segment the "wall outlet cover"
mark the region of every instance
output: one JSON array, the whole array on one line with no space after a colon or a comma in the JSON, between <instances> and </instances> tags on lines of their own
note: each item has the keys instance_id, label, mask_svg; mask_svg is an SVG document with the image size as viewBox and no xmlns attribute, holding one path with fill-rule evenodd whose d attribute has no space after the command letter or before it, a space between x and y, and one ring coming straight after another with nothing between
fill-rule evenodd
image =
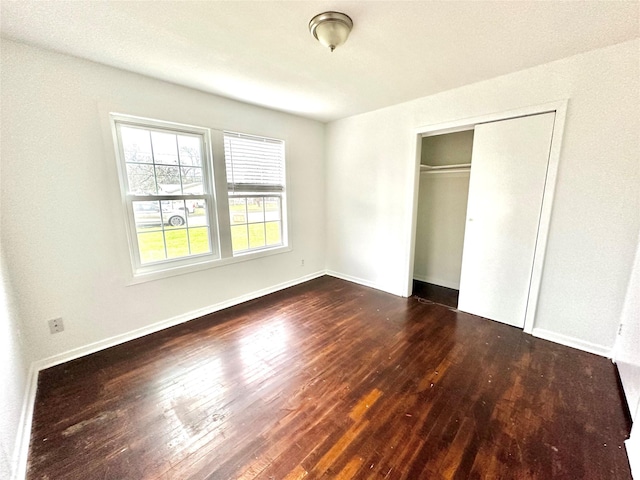
<instances>
[{"instance_id":1,"label":"wall outlet cover","mask_svg":"<svg viewBox=\"0 0 640 480\"><path fill-rule=\"evenodd\" d=\"M62 318L56 318L48 321L49 328L51 334L59 333L63 331L64 331L64 326Z\"/></svg>"}]
</instances>

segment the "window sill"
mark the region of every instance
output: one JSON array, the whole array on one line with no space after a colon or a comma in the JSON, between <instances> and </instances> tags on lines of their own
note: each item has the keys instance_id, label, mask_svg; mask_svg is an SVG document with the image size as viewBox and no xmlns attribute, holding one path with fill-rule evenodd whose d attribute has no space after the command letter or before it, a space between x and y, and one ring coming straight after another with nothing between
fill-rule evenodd
<instances>
[{"instance_id":1,"label":"window sill","mask_svg":"<svg viewBox=\"0 0 640 480\"><path fill-rule=\"evenodd\" d=\"M168 267L164 269L151 272L134 274L127 283L128 286L144 283L161 279L190 273L209 269L260 258L292 251L292 246L283 246L274 248L241 254L237 256L223 259L208 260L197 263L193 263L186 265Z\"/></svg>"}]
</instances>

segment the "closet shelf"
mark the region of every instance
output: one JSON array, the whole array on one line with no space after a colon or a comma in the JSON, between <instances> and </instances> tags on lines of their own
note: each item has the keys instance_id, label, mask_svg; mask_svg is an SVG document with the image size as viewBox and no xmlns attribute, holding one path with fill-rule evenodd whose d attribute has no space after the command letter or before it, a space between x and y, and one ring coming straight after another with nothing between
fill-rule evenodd
<instances>
[{"instance_id":1,"label":"closet shelf","mask_svg":"<svg viewBox=\"0 0 640 480\"><path fill-rule=\"evenodd\" d=\"M471 163L467 163L463 164L458 164L435 166L420 164L420 173L427 173L431 174L436 173L446 173L465 172L469 172L471 167Z\"/></svg>"}]
</instances>

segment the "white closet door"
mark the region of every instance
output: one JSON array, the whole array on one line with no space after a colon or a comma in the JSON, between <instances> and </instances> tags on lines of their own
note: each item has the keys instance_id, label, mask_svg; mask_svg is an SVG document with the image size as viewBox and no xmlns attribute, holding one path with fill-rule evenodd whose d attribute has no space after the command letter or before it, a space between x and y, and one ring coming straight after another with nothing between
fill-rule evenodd
<instances>
[{"instance_id":1,"label":"white closet door","mask_svg":"<svg viewBox=\"0 0 640 480\"><path fill-rule=\"evenodd\" d=\"M555 114L547 113L479 125L475 128L463 254L458 308L463 311L518 327L523 327L530 283Z\"/></svg>"}]
</instances>

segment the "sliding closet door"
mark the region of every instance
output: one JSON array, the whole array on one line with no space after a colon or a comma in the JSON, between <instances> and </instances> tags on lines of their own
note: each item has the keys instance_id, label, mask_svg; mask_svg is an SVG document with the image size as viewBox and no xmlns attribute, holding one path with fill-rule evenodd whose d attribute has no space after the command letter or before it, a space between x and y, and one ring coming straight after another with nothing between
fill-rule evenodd
<instances>
[{"instance_id":1,"label":"sliding closet door","mask_svg":"<svg viewBox=\"0 0 640 480\"><path fill-rule=\"evenodd\" d=\"M548 113L478 125L475 129L462 265L458 308L463 311L519 327L523 327L531 276L555 114Z\"/></svg>"}]
</instances>

